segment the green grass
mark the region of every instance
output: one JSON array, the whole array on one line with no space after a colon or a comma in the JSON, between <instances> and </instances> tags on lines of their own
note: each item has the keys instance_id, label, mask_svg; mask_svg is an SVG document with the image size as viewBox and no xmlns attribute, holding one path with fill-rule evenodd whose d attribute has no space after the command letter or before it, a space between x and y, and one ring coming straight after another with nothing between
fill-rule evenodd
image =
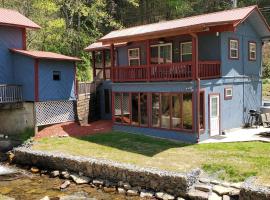
<instances>
[{"instance_id":1,"label":"green grass","mask_svg":"<svg viewBox=\"0 0 270 200\"><path fill-rule=\"evenodd\" d=\"M120 132L113 132L109 133L77 138L68 137L66 138L45 138L38 140L38 143L33 146L34 149L58 152L62 152L74 155L88 156L113 160L123 163L129 163L144 167L155 167L161 169L182 172L186 172L192 169L200 167L213 176L224 180L237 182L242 181L251 176L257 176L260 182L264 184L270 185L270 144L261 142L231 143L203 144L190 145L172 141L165 140L139 135Z\"/></svg>"}]
</instances>

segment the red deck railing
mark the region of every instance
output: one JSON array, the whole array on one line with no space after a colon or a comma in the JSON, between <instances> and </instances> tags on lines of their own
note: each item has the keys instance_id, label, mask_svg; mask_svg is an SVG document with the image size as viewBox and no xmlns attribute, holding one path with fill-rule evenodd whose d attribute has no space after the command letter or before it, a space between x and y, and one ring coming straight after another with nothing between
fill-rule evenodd
<instances>
[{"instance_id":1,"label":"red deck railing","mask_svg":"<svg viewBox=\"0 0 270 200\"><path fill-rule=\"evenodd\" d=\"M138 66L134 66L120 67L117 66L113 68L113 82L120 82L153 81L160 81L183 80L191 80L193 76L192 75L192 62L181 62L179 63L157 64L151 64L149 68L147 65ZM202 79L215 78L220 77L220 61L199 61L199 77Z\"/></svg>"}]
</instances>

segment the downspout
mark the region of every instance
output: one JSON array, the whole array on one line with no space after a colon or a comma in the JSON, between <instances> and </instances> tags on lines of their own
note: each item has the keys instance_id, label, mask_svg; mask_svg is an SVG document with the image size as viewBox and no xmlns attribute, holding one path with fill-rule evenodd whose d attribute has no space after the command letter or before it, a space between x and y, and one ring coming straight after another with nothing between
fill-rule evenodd
<instances>
[{"instance_id":1,"label":"downspout","mask_svg":"<svg viewBox=\"0 0 270 200\"><path fill-rule=\"evenodd\" d=\"M195 115L196 122L196 126L195 134L197 131L197 143L199 142L200 136L200 85L199 70L199 66L198 49L198 37L196 33L192 33L191 36L192 36L193 54L193 62L194 68L193 73L194 71L193 80L196 82L197 90L194 91L196 98L196 117Z\"/></svg>"}]
</instances>

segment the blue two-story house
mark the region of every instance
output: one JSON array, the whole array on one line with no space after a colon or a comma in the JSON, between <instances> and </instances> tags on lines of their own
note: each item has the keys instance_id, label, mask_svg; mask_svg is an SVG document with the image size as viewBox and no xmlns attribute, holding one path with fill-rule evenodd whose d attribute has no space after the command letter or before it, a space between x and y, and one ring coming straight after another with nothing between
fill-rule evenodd
<instances>
[{"instance_id":1,"label":"blue two-story house","mask_svg":"<svg viewBox=\"0 0 270 200\"><path fill-rule=\"evenodd\" d=\"M94 77L98 79L111 79L105 81L108 88L111 88L111 112L114 123L114 129L145 134L153 136L178 140L195 143L235 128L242 127L246 122L250 109L259 109L262 101L262 84L261 80L262 46L264 42L270 39L270 28L257 6L246 7L179 19L163 22L139 26L113 31L103 37L97 42L86 48L87 51L91 51L93 56Z\"/></svg>"},{"instance_id":2,"label":"blue two-story house","mask_svg":"<svg viewBox=\"0 0 270 200\"><path fill-rule=\"evenodd\" d=\"M35 23L18 12L13 10L5 9L0 8L0 122L0 134L14 133L19 132L28 127L33 127L66 121L74 120L74 100L76 100L76 66L75 62L81 59L50 52L27 50L27 30L32 29L40 29L40 26Z\"/></svg>"}]
</instances>

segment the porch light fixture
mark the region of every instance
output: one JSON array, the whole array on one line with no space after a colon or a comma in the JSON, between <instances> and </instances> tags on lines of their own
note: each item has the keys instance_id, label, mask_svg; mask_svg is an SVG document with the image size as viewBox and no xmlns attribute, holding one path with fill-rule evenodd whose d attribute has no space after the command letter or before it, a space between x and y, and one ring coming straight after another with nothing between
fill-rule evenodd
<instances>
[{"instance_id":1,"label":"porch light fixture","mask_svg":"<svg viewBox=\"0 0 270 200\"><path fill-rule=\"evenodd\" d=\"M216 36L219 37L219 32L216 32Z\"/></svg>"}]
</instances>

